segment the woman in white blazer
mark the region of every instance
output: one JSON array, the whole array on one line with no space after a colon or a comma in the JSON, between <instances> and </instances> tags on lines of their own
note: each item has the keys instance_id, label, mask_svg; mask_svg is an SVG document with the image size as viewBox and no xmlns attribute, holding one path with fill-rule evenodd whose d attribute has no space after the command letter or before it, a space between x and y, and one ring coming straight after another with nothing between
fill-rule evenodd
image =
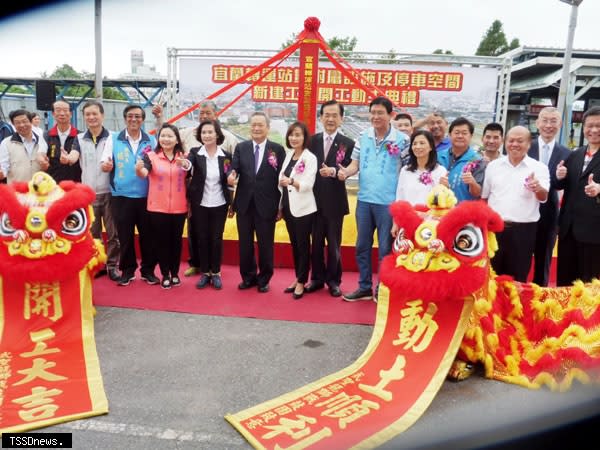
<instances>
[{"instance_id":1,"label":"woman in white blazer","mask_svg":"<svg viewBox=\"0 0 600 450\"><path fill-rule=\"evenodd\" d=\"M286 145L293 150L288 152L284 161L279 177L279 188L282 193L280 209L288 231L293 252L296 280L283 292L292 293L294 299L299 299L303 296L305 283L307 282L310 268L310 236L315 213L317 209L313 191L313 187L317 171L317 160L314 154L308 150L309 144L309 132L307 126L301 122L294 122L288 129L286 135Z\"/></svg>"}]
</instances>

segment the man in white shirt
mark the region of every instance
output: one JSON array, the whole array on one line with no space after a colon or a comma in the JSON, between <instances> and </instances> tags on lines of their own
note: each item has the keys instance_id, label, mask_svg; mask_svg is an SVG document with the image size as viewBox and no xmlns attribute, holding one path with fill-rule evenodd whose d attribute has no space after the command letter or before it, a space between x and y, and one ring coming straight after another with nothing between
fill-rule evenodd
<instances>
[{"instance_id":1,"label":"man in white shirt","mask_svg":"<svg viewBox=\"0 0 600 450\"><path fill-rule=\"evenodd\" d=\"M531 134L525 127L515 126L508 131L505 144L507 155L490 162L486 169L485 178L481 196L504 219L505 229L497 235L499 248L492 260L492 265L497 274L512 275L516 281L526 282L528 275L535 243L535 237L539 212L539 205L547 200L550 181L548 167L526 155L531 143Z\"/></svg>"},{"instance_id":2,"label":"man in white shirt","mask_svg":"<svg viewBox=\"0 0 600 450\"><path fill-rule=\"evenodd\" d=\"M32 125L29 112L22 109L10 112L9 117L11 122L16 131L11 135L5 138L0 144L0 180L7 179L8 183L15 181L21 181L28 182L34 173L41 170L45 172L48 168L48 163L45 157L47 149L46 143L42 137L35 134L32 130Z\"/></svg>"}]
</instances>

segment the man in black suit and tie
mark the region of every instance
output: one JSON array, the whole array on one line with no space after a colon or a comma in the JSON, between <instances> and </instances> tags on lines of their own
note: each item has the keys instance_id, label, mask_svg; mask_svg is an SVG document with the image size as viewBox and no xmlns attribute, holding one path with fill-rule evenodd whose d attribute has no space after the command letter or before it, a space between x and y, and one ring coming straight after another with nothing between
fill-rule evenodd
<instances>
[{"instance_id":1,"label":"man in black suit and tie","mask_svg":"<svg viewBox=\"0 0 600 450\"><path fill-rule=\"evenodd\" d=\"M316 134L311 138L310 151L316 155L319 171L313 189L317 205L317 211L312 230L311 282L305 287L305 292L309 293L323 288L326 283L332 296L337 297L342 295L340 288L342 272L340 252L341 247L342 229L344 216L349 213L349 209L345 181L341 181L337 177L338 168L340 164L345 167L351 162L351 156L355 142L337 131L343 120L344 106L334 100L323 103L320 110L320 119L325 132ZM325 241L327 241L327 263L325 263Z\"/></svg>"},{"instance_id":2,"label":"man in black suit and tie","mask_svg":"<svg viewBox=\"0 0 600 450\"><path fill-rule=\"evenodd\" d=\"M566 160L570 153L568 149L557 142L555 138L561 127L561 119L559 111L553 107L545 107L539 113L536 123L539 133L539 137L533 141L527 154L532 158L540 161L548 166L550 175L550 188L547 202L540 204L540 216L537 227L534 254L534 275L533 282L541 286L548 286L549 274L553 251L557 235L559 207L559 202L556 184L556 168L561 160Z\"/></svg>"},{"instance_id":3,"label":"man in black suit and tie","mask_svg":"<svg viewBox=\"0 0 600 450\"><path fill-rule=\"evenodd\" d=\"M280 196L278 176L285 157L285 151L282 146L267 139L269 128L269 119L263 112L254 112L251 117L250 122L252 139L236 145L228 181L229 185L234 185L238 174L236 195L233 204L236 215L239 240L240 272L243 281L238 285L238 289L247 289L253 286L258 286L258 292L269 292L269 282L273 274L274 232L279 209ZM254 248L254 236L255 232L258 245L258 274Z\"/></svg>"},{"instance_id":4,"label":"man in black suit and tie","mask_svg":"<svg viewBox=\"0 0 600 450\"><path fill-rule=\"evenodd\" d=\"M583 114L583 132L588 144L570 153L567 159L559 162L556 171L557 187L564 190L564 197L559 219L559 229L557 286L569 285L578 278L587 283L594 278L600 278L600 136L600 107L592 107Z\"/></svg>"}]
</instances>

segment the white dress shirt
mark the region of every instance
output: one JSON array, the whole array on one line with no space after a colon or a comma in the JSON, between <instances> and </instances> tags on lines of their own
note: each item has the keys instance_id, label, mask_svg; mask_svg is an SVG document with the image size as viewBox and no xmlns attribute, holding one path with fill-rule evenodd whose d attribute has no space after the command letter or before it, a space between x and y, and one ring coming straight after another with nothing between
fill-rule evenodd
<instances>
[{"instance_id":1,"label":"white dress shirt","mask_svg":"<svg viewBox=\"0 0 600 450\"><path fill-rule=\"evenodd\" d=\"M490 162L486 169L484 182L481 197L488 200L489 206L499 214L504 221L523 223L537 222L540 216L539 209L540 202L536 197L535 193L529 190L525 184L528 177L533 173L543 189L548 191L550 182L548 167L541 162L527 156L518 164L514 167L510 162L508 156L504 156Z\"/></svg>"},{"instance_id":2,"label":"white dress shirt","mask_svg":"<svg viewBox=\"0 0 600 450\"><path fill-rule=\"evenodd\" d=\"M198 156L206 156L206 177L204 185L204 189L201 206L206 207L216 207L224 205L226 201L223 193L220 175L218 156L222 157L226 156L222 149L219 146L214 157L210 157L204 146L198 151Z\"/></svg>"},{"instance_id":3,"label":"white dress shirt","mask_svg":"<svg viewBox=\"0 0 600 450\"><path fill-rule=\"evenodd\" d=\"M426 200L427 196L433 187L438 184L441 177L448 173L443 165L437 164L433 171L430 172L432 183L430 184L424 184L419 178L426 172L418 169L413 172L408 170L407 166L402 167L399 177L396 194L396 200L402 200L407 201L413 205L420 204L426 204Z\"/></svg>"}]
</instances>

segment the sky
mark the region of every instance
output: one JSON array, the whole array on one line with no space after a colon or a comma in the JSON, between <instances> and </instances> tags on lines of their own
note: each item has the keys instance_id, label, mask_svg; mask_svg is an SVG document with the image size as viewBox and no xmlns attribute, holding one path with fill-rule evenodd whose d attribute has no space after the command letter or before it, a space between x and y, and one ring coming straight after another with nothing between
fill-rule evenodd
<instances>
[{"instance_id":1,"label":"sky","mask_svg":"<svg viewBox=\"0 0 600 450\"><path fill-rule=\"evenodd\" d=\"M103 75L112 79L130 71L131 50L143 50L145 64L154 66L165 76L167 72L167 48L224 49L277 49L295 32L302 31L305 17L316 16L321 20L320 32L325 38L350 36L358 38L357 51L386 52L392 49L399 53L428 54L439 48L450 50L457 55L473 55L483 35L495 19L502 21L508 42L517 37L522 45L564 48L566 44L571 6L557 0L377 0L347 0L343 2L316 0L256 0L252 1L232 0L205 1L199 0L103 0L102 5L102 33ZM73 0L31 10L0 20L0 54L5 62L0 68L0 77L39 77L42 72L50 73L58 66L69 64L78 71L93 72L95 68L94 25L94 0ZM574 44L575 49L600 49L597 27L600 11L600 0L584 0L580 6Z\"/></svg>"}]
</instances>

